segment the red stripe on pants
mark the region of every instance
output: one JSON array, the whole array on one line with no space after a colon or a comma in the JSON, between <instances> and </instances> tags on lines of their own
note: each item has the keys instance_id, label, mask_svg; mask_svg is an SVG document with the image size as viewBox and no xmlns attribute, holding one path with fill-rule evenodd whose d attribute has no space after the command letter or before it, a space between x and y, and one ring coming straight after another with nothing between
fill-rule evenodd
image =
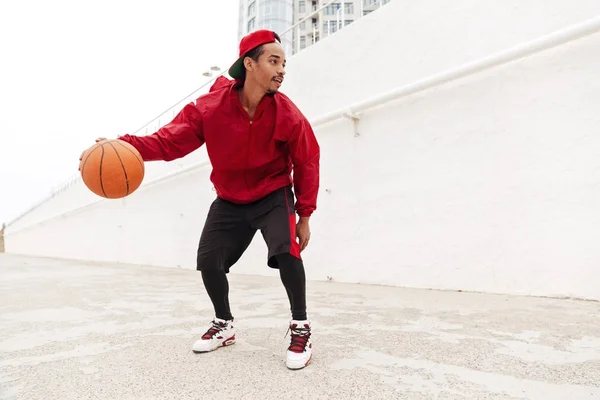
<instances>
[{"instance_id":1,"label":"red stripe on pants","mask_svg":"<svg viewBox=\"0 0 600 400\"><path fill-rule=\"evenodd\" d=\"M300 252L300 247L296 239L296 216L294 210L290 206L288 198L288 192L286 187L285 192L286 205L289 213L291 213L289 216L290 244L290 254L297 258L301 259Z\"/></svg>"}]
</instances>

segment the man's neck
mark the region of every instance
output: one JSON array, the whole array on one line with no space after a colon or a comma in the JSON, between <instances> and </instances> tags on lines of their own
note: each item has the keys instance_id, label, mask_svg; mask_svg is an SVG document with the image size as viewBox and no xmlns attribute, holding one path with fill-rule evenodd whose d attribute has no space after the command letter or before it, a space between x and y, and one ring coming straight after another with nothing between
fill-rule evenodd
<instances>
[{"instance_id":1,"label":"man's neck","mask_svg":"<svg viewBox=\"0 0 600 400\"><path fill-rule=\"evenodd\" d=\"M243 107L248 113L251 119L253 117L256 110L261 101L265 95L265 93L259 86L253 85L249 82L245 82L244 86L243 86L239 92L239 99Z\"/></svg>"}]
</instances>

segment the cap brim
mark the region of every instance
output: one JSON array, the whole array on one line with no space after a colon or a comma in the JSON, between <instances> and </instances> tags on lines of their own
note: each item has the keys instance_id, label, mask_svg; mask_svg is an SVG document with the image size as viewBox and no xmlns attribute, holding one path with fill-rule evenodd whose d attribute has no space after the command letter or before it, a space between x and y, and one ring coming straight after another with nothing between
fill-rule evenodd
<instances>
[{"instance_id":1,"label":"cap brim","mask_svg":"<svg viewBox=\"0 0 600 400\"><path fill-rule=\"evenodd\" d=\"M231 77L235 79L239 79L243 77L244 75L244 68L245 70L243 63L244 57L240 57L229 69L228 72L230 76Z\"/></svg>"}]
</instances>

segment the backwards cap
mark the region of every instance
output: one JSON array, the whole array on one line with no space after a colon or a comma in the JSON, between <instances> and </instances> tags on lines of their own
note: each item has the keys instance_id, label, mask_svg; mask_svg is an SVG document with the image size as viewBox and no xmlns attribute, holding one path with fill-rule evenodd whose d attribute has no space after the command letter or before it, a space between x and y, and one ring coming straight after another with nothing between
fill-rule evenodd
<instances>
[{"instance_id":1,"label":"backwards cap","mask_svg":"<svg viewBox=\"0 0 600 400\"><path fill-rule=\"evenodd\" d=\"M245 36L241 41L239 47L239 57L229 69L228 74L235 79L239 79L244 77L245 69L243 63L243 61L247 53L261 45L269 43L277 42L274 31L264 29L255 31Z\"/></svg>"}]
</instances>

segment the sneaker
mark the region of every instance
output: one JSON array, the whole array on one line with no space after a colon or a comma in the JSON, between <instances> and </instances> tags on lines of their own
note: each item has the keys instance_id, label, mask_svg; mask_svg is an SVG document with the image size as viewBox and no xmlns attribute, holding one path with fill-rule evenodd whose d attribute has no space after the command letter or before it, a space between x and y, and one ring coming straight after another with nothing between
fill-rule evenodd
<instances>
[{"instance_id":1,"label":"sneaker","mask_svg":"<svg viewBox=\"0 0 600 400\"><path fill-rule=\"evenodd\" d=\"M310 363L312 359L312 353L311 330L309 321L302 321L292 320L290 324L289 330L291 330L291 337L290 344L287 351L287 359L286 364L288 368L293 370L302 369Z\"/></svg>"},{"instance_id":2,"label":"sneaker","mask_svg":"<svg viewBox=\"0 0 600 400\"><path fill-rule=\"evenodd\" d=\"M232 326L233 320L223 320L218 318L214 318L210 327L202 337L193 344L193 351L196 353L203 353L213 351L220 347L231 345L235 343L235 332L233 324Z\"/></svg>"}]
</instances>

